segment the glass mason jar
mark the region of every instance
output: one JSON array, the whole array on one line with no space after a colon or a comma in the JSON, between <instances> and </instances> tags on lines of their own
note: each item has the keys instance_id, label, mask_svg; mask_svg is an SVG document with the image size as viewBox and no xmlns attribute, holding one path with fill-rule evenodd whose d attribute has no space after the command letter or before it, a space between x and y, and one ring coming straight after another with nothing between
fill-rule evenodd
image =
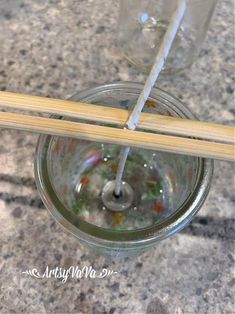
<instances>
[{"instance_id":1,"label":"glass mason jar","mask_svg":"<svg viewBox=\"0 0 235 314\"><path fill-rule=\"evenodd\" d=\"M38 190L45 205L60 224L73 234L94 253L117 257L138 255L154 245L158 242L179 231L189 223L202 205L209 191L212 179L213 165L212 160L195 157L173 154L142 149L132 148L128 157L125 169L124 179L130 186L133 191L133 201L129 208L121 212L114 212L105 207L102 201L102 189L106 183L115 178L115 170L118 160L121 147L110 144L94 143L91 139L83 140L52 136L40 135L35 154L35 174ZM143 86L137 83L128 83L124 82L104 85L75 94L71 99L74 100L130 110L134 106ZM162 90L154 88L144 110L146 112L191 119L195 119L194 115L178 100Z\"/></svg>"},{"instance_id":2,"label":"glass mason jar","mask_svg":"<svg viewBox=\"0 0 235 314\"><path fill-rule=\"evenodd\" d=\"M164 35L169 24L170 19L176 6L176 0L120 0L120 12L118 24L119 33L118 38L120 53L131 63L144 72L148 72L152 65ZM172 73L180 71L189 66L194 62L199 53L209 25L217 0L188 0L185 14L181 25L175 39L165 67L164 72Z\"/></svg>"}]
</instances>

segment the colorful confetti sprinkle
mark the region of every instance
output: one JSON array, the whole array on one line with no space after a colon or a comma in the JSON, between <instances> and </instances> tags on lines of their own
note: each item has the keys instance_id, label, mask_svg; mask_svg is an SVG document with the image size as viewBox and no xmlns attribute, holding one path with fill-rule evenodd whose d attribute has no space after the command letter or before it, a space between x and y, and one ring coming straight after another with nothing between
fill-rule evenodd
<instances>
[{"instance_id":1,"label":"colorful confetti sprinkle","mask_svg":"<svg viewBox=\"0 0 235 314\"><path fill-rule=\"evenodd\" d=\"M102 178L107 178L108 177L108 173L106 171L102 171L101 174Z\"/></svg>"},{"instance_id":2,"label":"colorful confetti sprinkle","mask_svg":"<svg viewBox=\"0 0 235 314\"><path fill-rule=\"evenodd\" d=\"M163 204L164 203L158 202L156 202L154 206L154 212L155 210L158 214L162 214L160 213L164 212L165 208Z\"/></svg>"},{"instance_id":3,"label":"colorful confetti sprinkle","mask_svg":"<svg viewBox=\"0 0 235 314\"><path fill-rule=\"evenodd\" d=\"M110 167L113 173L117 173L118 167L118 163L114 163L110 165Z\"/></svg>"},{"instance_id":4,"label":"colorful confetti sprinkle","mask_svg":"<svg viewBox=\"0 0 235 314\"><path fill-rule=\"evenodd\" d=\"M157 103L155 101L151 100L148 99L145 103L145 107L146 106L149 108L156 108Z\"/></svg>"},{"instance_id":5,"label":"colorful confetti sprinkle","mask_svg":"<svg viewBox=\"0 0 235 314\"><path fill-rule=\"evenodd\" d=\"M149 190L150 194L156 197L158 197L159 196L161 192L160 191L162 188L160 181L149 181L148 180L147 185L149 188Z\"/></svg>"},{"instance_id":6,"label":"colorful confetti sprinkle","mask_svg":"<svg viewBox=\"0 0 235 314\"><path fill-rule=\"evenodd\" d=\"M109 124L104 125L107 127L113 128L116 128L116 125L114 124L109 123Z\"/></svg>"},{"instance_id":7,"label":"colorful confetti sprinkle","mask_svg":"<svg viewBox=\"0 0 235 314\"><path fill-rule=\"evenodd\" d=\"M123 100L121 101L120 102L120 106L125 109L128 110L129 106L129 100Z\"/></svg>"},{"instance_id":8,"label":"colorful confetti sprinkle","mask_svg":"<svg viewBox=\"0 0 235 314\"><path fill-rule=\"evenodd\" d=\"M114 216L114 221L113 226L116 226L122 224L123 222L124 217L123 216L121 213L115 213Z\"/></svg>"},{"instance_id":9,"label":"colorful confetti sprinkle","mask_svg":"<svg viewBox=\"0 0 235 314\"><path fill-rule=\"evenodd\" d=\"M171 117L173 117L173 114L169 111L167 111L167 115Z\"/></svg>"},{"instance_id":10,"label":"colorful confetti sprinkle","mask_svg":"<svg viewBox=\"0 0 235 314\"><path fill-rule=\"evenodd\" d=\"M148 180L147 185L149 188L153 188L155 186L156 182L157 181L149 181Z\"/></svg>"},{"instance_id":11,"label":"colorful confetti sprinkle","mask_svg":"<svg viewBox=\"0 0 235 314\"><path fill-rule=\"evenodd\" d=\"M80 183L84 185L87 185L89 182L89 178L87 177L83 177L80 179Z\"/></svg>"},{"instance_id":12,"label":"colorful confetti sprinkle","mask_svg":"<svg viewBox=\"0 0 235 314\"><path fill-rule=\"evenodd\" d=\"M188 171L188 178L190 182L192 179L193 174L193 170L191 166Z\"/></svg>"},{"instance_id":13,"label":"colorful confetti sprinkle","mask_svg":"<svg viewBox=\"0 0 235 314\"><path fill-rule=\"evenodd\" d=\"M80 213L80 209L76 203L74 202L72 205L72 210L75 215L76 213L76 215Z\"/></svg>"},{"instance_id":14,"label":"colorful confetti sprinkle","mask_svg":"<svg viewBox=\"0 0 235 314\"><path fill-rule=\"evenodd\" d=\"M58 140L56 143L55 150L57 154L59 154L61 149L61 142Z\"/></svg>"}]
</instances>

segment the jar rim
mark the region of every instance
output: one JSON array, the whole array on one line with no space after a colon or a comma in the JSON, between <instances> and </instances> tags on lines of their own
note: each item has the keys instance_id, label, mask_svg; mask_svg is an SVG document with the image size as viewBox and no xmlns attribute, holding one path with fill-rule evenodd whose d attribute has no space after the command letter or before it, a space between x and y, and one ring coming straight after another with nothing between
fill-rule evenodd
<instances>
[{"instance_id":1,"label":"jar rim","mask_svg":"<svg viewBox=\"0 0 235 314\"><path fill-rule=\"evenodd\" d=\"M63 226L77 237L82 240L89 243L100 242L100 244L113 242L117 243L124 242L127 244L135 243L144 244L150 244L157 240L161 240L183 229L191 220L201 207L205 200L210 188L213 171L213 161L209 159L198 158L198 164L197 179L195 183L195 187L190 196L179 208L162 222L156 225L136 230L115 230L107 229L93 225L79 218L67 209L57 196L50 181L49 174L47 170L47 155L44 150L53 137L48 135L40 135L36 148L35 161L35 167L34 167L36 182L40 195L45 205L54 218ZM88 98L93 96L98 93L104 93L120 90L123 92L127 91L139 94L143 87L142 83L122 82L116 82L99 86L81 91L69 98L73 100L85 101ZM169 106L174 105L178 111L183 113L186 118L196 119L196 116L178 99L166 92L158 88L154 87L151 93L150 97L155 98L160 97L169 103Z\"/></svg>"}]
</instances>

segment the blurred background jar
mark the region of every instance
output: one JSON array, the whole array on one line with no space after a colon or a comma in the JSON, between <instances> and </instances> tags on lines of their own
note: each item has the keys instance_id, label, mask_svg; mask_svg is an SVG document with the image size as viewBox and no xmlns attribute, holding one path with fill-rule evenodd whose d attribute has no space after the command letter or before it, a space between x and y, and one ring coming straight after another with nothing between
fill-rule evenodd
<instances>
[{"instance_id":1,"label":"blurred background jar","mask_svg":"<svg viewBox=\"0 0 235 314\"><path fill-rule=\"evenodd\" d=\"M163 37L167 29L171 17L176 7L177 0L120 0L120 12L118 25L119 29L118 40L120 52L129 62L138 68L141 72L148 72L152 65L161 43ZM191 65L195 60L199 53L207 31L217 0L187 0L187 7L183 21L179 29L165 67L164 72L170 74L181 71Z\"/></svg>"}]
</instances>

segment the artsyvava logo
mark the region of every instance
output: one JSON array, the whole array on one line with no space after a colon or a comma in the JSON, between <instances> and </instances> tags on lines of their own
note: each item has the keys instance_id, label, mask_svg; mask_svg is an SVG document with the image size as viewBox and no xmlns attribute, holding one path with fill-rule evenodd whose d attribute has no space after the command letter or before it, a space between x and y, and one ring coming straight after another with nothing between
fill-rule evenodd
<instances>
[{"instance_id":1,"label":"artsyvava logo","mask_svg":"<svg viewBox=\"0 0 235 314\"><path fill-rule=\"evenodd\" d=\"M100 278L104 278L119 273L117 272L109 269L103 268L103 269L99 271L95 270L92 266L85 266L82 268L77 267L79 266L71 266L67 269L59 267L52 268L52 269L48 266L47 266L44 272L40 273L37 268L34 268L30 270L23 271L22 274L25 274L33 277L40 278L54 278L61 279L61 283L66 283L69 277L79 279L84 278L93 278L91 279Z\"/></svg>"}]
</instances>

